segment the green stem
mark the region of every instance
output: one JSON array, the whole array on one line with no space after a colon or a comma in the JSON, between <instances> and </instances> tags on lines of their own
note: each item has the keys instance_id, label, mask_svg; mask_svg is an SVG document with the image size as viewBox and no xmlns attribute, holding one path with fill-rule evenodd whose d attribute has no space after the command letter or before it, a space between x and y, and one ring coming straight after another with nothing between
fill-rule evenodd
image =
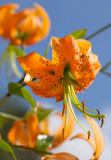
<instances>
[{"instance_id":1,"label":"green stem","mask_svg":"<svg viewBox=\"0 0 111 160\"><path fill-rule=\"evenodd\" d=\"M104 70L101 70L102 73L110 77L111 77L111 73L108 72Z\"/></svg>"},{"instance_id":2,"label":"green stem","mask_svg":"<svg viewBox=\"0 0 111 160\"><path fill-rule=\"evenodd\" d=\"M23 119L15 116L13 115L11 115L7 113L0 112L0 116L4 118L5 118L18 121L23 122Z\"/></svg>"},{"instance_id":3,"label":"green stem","mask_svg":"<svg viewBox=\"0 0 111 160\"><path fill-rule=\"evenodd\" d=\"M94 33L84 39L88 40L94 37L107 29L111 27L111 24L109 24L104 27L100 29Z\"/></svg>"},{"instance_id":4,"label":"green stem","mask_svg":"<svg viewBox=\"0 0 111 160\"><path fill-rule=\"evenodd\" d=\"M75 93L74 89L72 85L70 85L71 87L72 94L74 98L75 103L81 107L82 109L82 105L79 101ZM98 112L94 110L91 110L85 107L85 110L93 112L97 112L96 113Z\"/></svg>"},{"instance_id":5,"label":"green stem","mask_svg":"<svg viewBox=\"0 0 111 160\"><path fill-rule=\"evenodd\" d=\"M10 54L10 60L12 68L16 76L22 79L23 76L22 75L17 68L17 66L15 60L15 55L12 51Z\"/></svg>"}]
</instances>

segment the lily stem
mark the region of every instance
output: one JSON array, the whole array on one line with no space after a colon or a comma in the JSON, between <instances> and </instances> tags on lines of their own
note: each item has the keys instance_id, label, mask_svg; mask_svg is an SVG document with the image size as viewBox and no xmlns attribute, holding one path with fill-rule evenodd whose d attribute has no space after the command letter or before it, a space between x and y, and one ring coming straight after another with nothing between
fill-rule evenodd
<instances>
[{"instance_id":1,"label":"lily stem","mask_svg":"<svg viewBox=\"0 0 111 160\"><path fill-rule=\"evenodd\" d=\"M11 115L7 113L0 112L0 116L4 118L18 121L22 122L24 120L22 118L12 115Z\"/></svg>"},{"instance_id":2,"label":"lily stem","mask_svg":"<svg viewBox=\"0 0 111 160\"><path fill-rule=\"evenodd\" d=\"M111 27L111 24L109 24L105 26L94 33L84 39L88 40L94 37L107 29Z\"/></svg>"}]
</instances>

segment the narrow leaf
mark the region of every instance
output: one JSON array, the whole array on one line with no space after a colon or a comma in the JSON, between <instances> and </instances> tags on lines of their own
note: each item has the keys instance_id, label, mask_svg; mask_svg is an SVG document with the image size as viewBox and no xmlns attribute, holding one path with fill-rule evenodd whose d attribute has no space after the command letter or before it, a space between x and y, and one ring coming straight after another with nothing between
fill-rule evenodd
<instances>
[{"instance_id":1,"label":"narrow leaf","mask_svg":"<svg viewBox=\"0 0 111 160\"><path fill-rule=\"evenodd\" d=\"M17 160L12 149L9 144L4 141L5 140L0 139L0 149L1 149L6 152L10 154L10 156L11 154L14 160Z\"/></svg>"},{"instance_id":2,"label":"narrow leaf","mask_svg":"<svg viewBox=\"0 0 111 160\"><path fill-rule=\"evenodd\" d=\"M11 94L16 95L25 99L26 100L32 105L33 109L35 108L36 104L32 96L28 90L24 87L23 87L19 84L13 83L9 83L8 87L10 95Z\"/></svg>"},{"instance_id":3,"label":"narrow leaf","mask_svg":"<svg viewBox=\"0 0 111 160\"><path fill-rule=\"evenodd\" d=\"M46 118L47 118L49 114L53 111L53 109L49 109L39 108L37 110L37 115L39 119L39 121L41 121Z\"/></svg>"},{"instance_id":4,"label":"narrow leaf","mask_svg":"<svg viewBox=\"0 0 111 160\"><path fill-rule=\"evenodd\" d=\"M83 29L81 30L77 30L71 33L72 36L76 39L80 39L86 36L87 29Z\"/></svg>"},{"instance_id":5,"label":"narrow leaf","mask_svg":"<svg viewBox=\"0 0 111 160\"><path fill-rule=\"evenodd\" d=\"M49 49L50 43L48 43L47 47L44 54L44 56L45 58L47 54Z\"/></svg>"}]
</instances>

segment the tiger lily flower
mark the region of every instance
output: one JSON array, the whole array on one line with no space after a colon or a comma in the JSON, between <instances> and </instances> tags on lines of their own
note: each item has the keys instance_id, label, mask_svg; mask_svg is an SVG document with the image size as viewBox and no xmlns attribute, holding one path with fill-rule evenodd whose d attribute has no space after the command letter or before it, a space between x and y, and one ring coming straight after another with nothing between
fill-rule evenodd
<instances>
[{"instance_id":1,"label":"tiger lily flower","mask_svg":"<svg viewBox=\"0 0 111 160\"><path fill-rule=\"evenodd\" d=\"M13 14L9 17L7 21L6 22L6 18L4 18L4 22L3 23L5 26L6 33L2 34L2 37L8 39L10 39L11 42L10 43L14 45L19 45L23 44L26 45L31 45L40 41L45 38L48 34L50 29L50 20L48 15L46 11L39 5L35 3L34 5L35 9L27 8ZM10 5L11 4L7 5L4 7L9 7ZM7 27L7 23L10 23L9 27L8 25ZM1 14L1 17L5 16ZM7 13L8 15L8 10Z\"/></svg>"},{"instance_id":2,"label":"tiger lily flower","mask_svg":"<svg viewBox=\"0 0 111 160\"><path fill-rule=\"evenodd\" d=\"M97 123L91 118L87 116L85 116L85 117L92 129L94 134L94 139L92 136L88 139L87 140L87 135L83 133L78 134L71 138L71 140L78 138L82 139L88 142L92 147L94 151L93 158L92 156L91 160L98 160L104 149L104 147L105 143L104 138Z\"/></svg>"},{"instance_id":3,"label":"tiger lily flower","mask_svg":"<svg viewBox=\"0 0 111 160\"><path fill-rule=\"evenodd\" d=\"M69 106L74 117L78 124L87 132L84 127L80 124L76 117L72 107L71 102L72 102L75 107L81 112L84 114L94 118L103 118L106 116L104 115L92 114L85 111L92 111L94 110L87 109L84 105L80 103L76 95L76 92L81 91L88 88L91 84L95 78L99 71L101 66L98 60L98 56L94 55L91 51L91 44L88 40L78 39L76 40L70 35L67 36L63 38L61 38L51 37L52 55L52 61L45 58L41 56L35 52L33 52L23 57L17 57L18 61L27 74L26 75L24 80L26 84L30 86L33 92L39 96L44 97L55 97L57 102L63 100L63 115L65 111L66 113L66 120L67 118L67 100L68 98ZM37 81L33 81L33 78L39 79Z\"/></svg>"},{"instance_id":4,"label":"tiger lily flower","mask_svg":"<svg viewBox=\"0 0 111 160\"><path fill-rule=\"evenodd\" d=\"M40 160L80 160L78 158L71 154L62 152L63 153L59 153L48 156L40 158L42 159Z\"/></svg>"},{"instance_id":5,"label":"tiger lily flower","mask_svg":"<svg viewBox=\"0 0 111 160\"><path fill-rule=\"evenodd\" d=\"M16 145L20 145L25 147L34 148L36 144L37 138L40 134L45 134L51 136L55 137L54 138L53 143L52 141L52 146L49 148L52 149L58 146L64 142L71 134L73 132L74 126L74 120L72 115L70 111L69 109L68 114L68 124L66 128L66 132L63 139L61 132L64 126L65 120L64 116L63 118L60 113L56 114L56 115L61 117L62 121L62 123L58 128L56 132L52 135L49 129L50 123L50 122L47 118L43 119L45 120L39 121L37 115L33 113L27 117L26 121L22 122L15 121L12 127L8 133L8 139L12 144ZM37 108L42 108L42 106L40 105L38 105Z\"/></svg>"}]
</instances>

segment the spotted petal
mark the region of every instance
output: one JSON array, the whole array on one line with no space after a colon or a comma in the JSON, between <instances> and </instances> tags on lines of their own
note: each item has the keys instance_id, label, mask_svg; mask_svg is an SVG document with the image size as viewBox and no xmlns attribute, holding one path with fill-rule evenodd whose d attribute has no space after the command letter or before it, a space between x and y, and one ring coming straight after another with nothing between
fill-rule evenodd
<instances>
[{"instance_id":1,"label":"spotted petal","mask_svg":"<svg viewBox=\"0 0 111 160\"><path fill-rule=\"evenodd\" d=\"M32 77L43 80L52 79L54 78L54 73L55 75L54 69L54 65L52 65L52 61L51 60L47 60L47 59L40 55L35 52L33 52L23 57L17 57L17 59L19 62L21 66L25 71L26 72L32 76Z\"/></svg>"}]
</instances>

